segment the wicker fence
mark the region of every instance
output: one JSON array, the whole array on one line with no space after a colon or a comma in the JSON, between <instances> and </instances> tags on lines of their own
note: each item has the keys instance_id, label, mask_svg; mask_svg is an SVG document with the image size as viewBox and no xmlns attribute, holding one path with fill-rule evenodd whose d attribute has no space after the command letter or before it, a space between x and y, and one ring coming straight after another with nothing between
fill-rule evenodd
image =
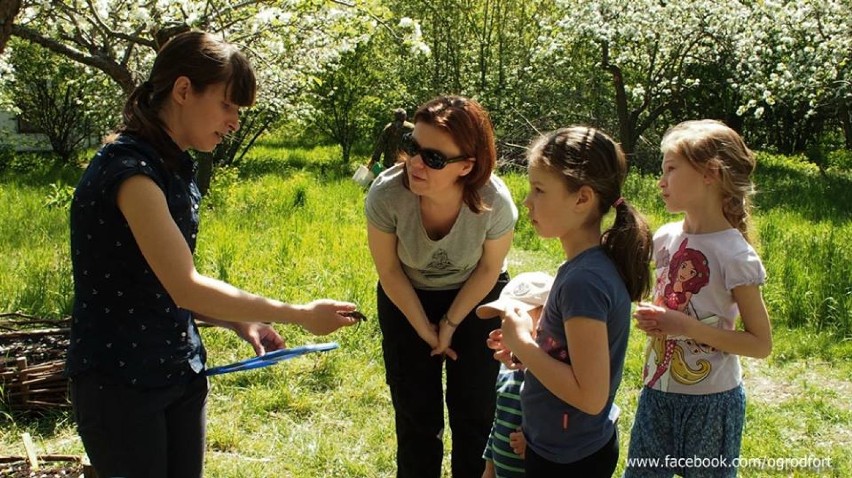
<instances>
[{"instance_id":1,"label":"wicker fence","mask_svg":"<svg viewBox=\"0 0 852 478\"><path fill-rule=\"evenodd\" d=\"M17 411L26 410L39 410L69 407L67 380L64 375L64 359L68 343L69 319L57 320L48 320L17 313L0 314L0 395L8 409Z\"/></svg>"}]
</instances>

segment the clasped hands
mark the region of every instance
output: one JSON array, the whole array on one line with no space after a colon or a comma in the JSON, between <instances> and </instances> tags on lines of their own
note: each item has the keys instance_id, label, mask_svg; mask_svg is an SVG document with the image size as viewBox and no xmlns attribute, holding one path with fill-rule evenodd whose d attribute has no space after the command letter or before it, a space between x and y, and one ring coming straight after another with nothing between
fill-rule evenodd
<instances>
[{"instance_id":1,"label":"clasped hands","mask_svg":"<svg viewBox=\"0 0 852 478\"><path fill-rule=\"evenodd\" d=\"M691 319L684 313L646 302L640 302L636 310L633 315L636 320L636 324L639 329L651 336L663 338L667 336L689 336L687 329Z\"/></svg>"}]
</instances>

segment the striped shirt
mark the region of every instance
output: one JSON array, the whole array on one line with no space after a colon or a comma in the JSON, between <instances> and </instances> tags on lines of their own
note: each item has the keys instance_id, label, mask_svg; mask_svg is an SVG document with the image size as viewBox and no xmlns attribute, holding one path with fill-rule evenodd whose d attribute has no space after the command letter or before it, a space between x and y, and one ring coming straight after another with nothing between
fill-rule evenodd
<instances>
[{"instance_id":1,"label":"striped shirt","mask_svg":"<svg viewBox=\"0 0 852 478\"><path fill-rule=\"evenodd\" d=\"M525 476L524 460L513 451L509 442L509 434L520 430L522 419L520 394L524 379L524 370L510 370L502 365L496 381L496 409L494 423L483 455L484 459L492 461L498 478L516 478Z\"/></svg>"}]
</instances>

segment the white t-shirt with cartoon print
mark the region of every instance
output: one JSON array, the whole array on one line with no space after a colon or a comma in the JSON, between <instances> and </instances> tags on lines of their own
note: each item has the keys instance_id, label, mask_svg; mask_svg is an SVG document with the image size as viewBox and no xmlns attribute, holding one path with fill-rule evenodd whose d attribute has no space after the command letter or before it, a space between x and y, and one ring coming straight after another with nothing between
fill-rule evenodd
<instances>
[{"instance_id":1,"label":"white t-shirt with cartoon print","mask_svg":"<svg viewBox=\"0 0 852 478\"><path fill-rule=\"evenodd\" d=\"M733 228L709 234L685 234L682 221L662 226L654 236L654 255L657 281L654 290L654 304L680 311L706 324L729 330L734 330L739 311L731 291L741 285L762 285L765 280L765 270L756 252L737 229ZM720 351L685 337L670 336L665 339L649 337L643 374L645 386L665 392L688 394L711 394L733 389L741 383L741 370L738 356Z\"/></svg>"}]
</instances>

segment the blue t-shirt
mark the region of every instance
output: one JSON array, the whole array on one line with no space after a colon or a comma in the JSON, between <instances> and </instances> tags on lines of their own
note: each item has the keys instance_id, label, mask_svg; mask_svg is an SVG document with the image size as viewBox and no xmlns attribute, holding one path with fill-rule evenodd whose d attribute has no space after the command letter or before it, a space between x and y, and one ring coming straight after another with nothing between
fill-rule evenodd
<instances>
[{"instance_id":1,"label":"blue t-shirt","mask_svg":"<svg viewBox=\"0 0 852 478\"><path fill-rule=\"evenodd\" d=\"M496 478L523 478L525 474L524 460L511 449L509 434L519 430L522 423L522 413L520 399L520 395L524 379L524 370L511 370L502 365L496 381L496 406L495 417L486 447L482 457L493 462Z\"/></svg>"},{"instance_id":2,"label":"blue t-shirt","mask_svg":"<svg viewBox=\"0 0 852 478\"><path fill-rule=\"evenodd\" d=\"M610 360L610 380L609 397L603 411L597 415L589 415L563 401L552 393L528 370L525 377L525 384L521 396L524 413L523 428L528 446L545 459L557 463L572 463L588 456L602 448L612 437L619 409L613 402L621 380L629 333L631 304L629 294L614 264L601 247L597 246L582 252L559 268L540 320L536 340L539 346L552 357L570 365L570 360L564 326L565 321L579 316L606 322Z\"/></svg>"},{"instance_id":3,"label":"blue t-shirt","mask_svg":"<svg viewBox=\"0 0 852 478\"><path fill-rule=\"evenodd\" d=\"M194 164L190 156L174 147L180 166L177 171L169 169L158 152L144 140L124 133L116 141L106 145L95 155L76 188L70 212L71 248L75 295L72 315L71 336L66 365L67 375L72 376L92 369L119 382L142 387L153 387L185 382L204 370L206 354L190 311L178 307L147 264L117 203L117 192L123 181L135 175L146 175L161 188L166 198L171 215L191 250L195 250L200 196L194 177Z\"/></svg>"}]
</instances>

